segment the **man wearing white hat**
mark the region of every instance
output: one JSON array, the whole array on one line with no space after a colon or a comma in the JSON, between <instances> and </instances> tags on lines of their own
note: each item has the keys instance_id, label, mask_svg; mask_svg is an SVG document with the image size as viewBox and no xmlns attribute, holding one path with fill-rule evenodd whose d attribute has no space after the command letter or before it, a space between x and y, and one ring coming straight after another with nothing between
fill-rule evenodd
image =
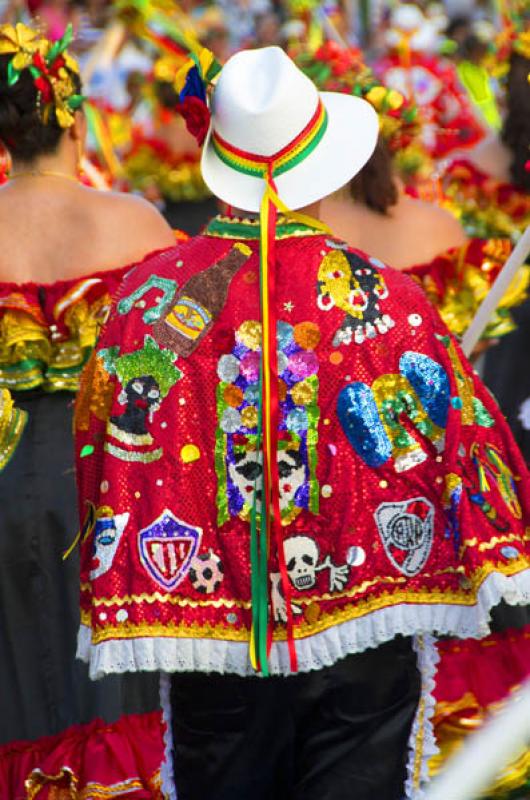
<instances>
[{"instance_id":1,"label":"man wearing white hat","mask_svg":"<svg viewBox=\"0 0 530 800\"><path fill-rule=\"evenodd\" d=\"M175 673L171 692L177 789L180 800L345 800L394 800L419 797L434 745L430 721L436 654L430 633L478 637L488 630L489 607L504 598L522 604L530 598L528 472L498 411L420 290L408 278L337 240L318 220L318 201L347 183L370 158L379 132L373 107L358 98L319 92L279 48L267 48L236 54L224 67L214 92L212 122L203 155L203 175L213 192L237 213L213 219L202 236L147 258L126 278L79 396L77 442L81 508L89 508L82 529L82 621L79 650L95 678L113 671L158 670ZM509 530L510 547L502 551L501 530Z\"/></svg>"}]
</instances>

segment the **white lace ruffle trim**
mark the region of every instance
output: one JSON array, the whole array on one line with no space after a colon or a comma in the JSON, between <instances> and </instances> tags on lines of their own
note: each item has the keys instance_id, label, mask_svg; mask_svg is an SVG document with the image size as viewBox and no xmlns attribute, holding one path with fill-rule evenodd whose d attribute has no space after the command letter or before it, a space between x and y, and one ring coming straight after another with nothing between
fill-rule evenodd
<instances>
[{"instance_id":1,"label":"white lace ruffle trim","mask_svg":"<svg viewBox=\"0 0 530 800\"><path fill-rule=\"evenodd\" d=\"M335 625L310 637L296 641L299 671L304 672L329 666L347 655L380 645L398 635L417 636L433 634L454 636L461 638L481 638L489 633L490 610L502 600L511 605L530 604L530 569L509 577L494 572L485 579L478 593L477 602L471 606L452 604L401 604L373 611L362 617ZM107 674L140 671L155 671L170 672L189 671L231 673L242 675L254 674L248 655L248 643L216 639L202 639L167 637L119 638L92 644L90 627L80 626L77 657L89 663L90 678L97 679ZM288 646L286 642L273 642L268 665L272 674L290 675Z\"/></svg>"},{"instance_id":2,"label":"white lace ruffle trim","mask_svg":"<svg viewBox=\"0 0 530 800\"><path fill-rule=\"evenodd\" d=\"M409 760L407 766L407 779L405 785L405 800L423 800L425 795L424 788L429 779L429 772L428 763L431 757L437 754L438 750L432 720L435 710L436 702L434 696L435 678L439 656L435 640L431 635L413 637L413 645L417 655L417 663L421 678L421 693L409 740Z\"/></svg>"},{"instance_id":3,"label":"white lace ruffle trim","mask_svg":"<svg viewBox=\"0 0 530 800\"><path fill-rule=\"evenodd\" d=\"M163 714L163 721L165 725L164 738L164 761L161 767L161 780L162 790L167 800L178 800L175 786L173 762L173 743L170 692L171 683L169 674L160 673L160 702Z\"/></svg>"}]
</instances>

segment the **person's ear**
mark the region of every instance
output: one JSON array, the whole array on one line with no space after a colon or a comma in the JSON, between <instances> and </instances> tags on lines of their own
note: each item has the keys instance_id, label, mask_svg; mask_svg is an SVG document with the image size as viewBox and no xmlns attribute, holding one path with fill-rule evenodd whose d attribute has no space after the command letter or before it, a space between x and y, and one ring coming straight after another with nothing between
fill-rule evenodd
<instances>
[{"instance_id":1,"label":"person's ear","mask_svg":"<svg viewBox=\"0 0 530 800\"><path fill-rule=\"evenodd\" d=\"M75 142L79 142L82 148L84 145L87 132L87 124L85 115L81 109L74 112L74 123L69 129L69 135Z\"/></svg>"}]
</instances>

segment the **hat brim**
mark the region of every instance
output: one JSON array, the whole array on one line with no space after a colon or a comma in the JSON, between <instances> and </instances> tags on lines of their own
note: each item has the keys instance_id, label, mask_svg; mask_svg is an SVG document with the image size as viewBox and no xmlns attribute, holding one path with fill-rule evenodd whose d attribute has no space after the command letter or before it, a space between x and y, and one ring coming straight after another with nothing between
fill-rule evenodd
<instances>
[{"instance_id":1,"label":"hat brim","mask_svg":"<svg viewBox=\"0 0 530 800\"><path fill-rule=\"evenodd\" d=\"M292 210L304 207L333 193L354 177L368 161L374 150L378 139L379 126L377 113L369 103L359 98L339 93L323 92L320 95L328 115L328 122L325 134L317 146L305 160L275 179L279 197ZM203 151L201 164L203 179L213 194L226 203L239 209L252 212L259 211L264 189L264 180L238 172L223 162L213 148L210 129Z\"/></svg>"}]
</instances>

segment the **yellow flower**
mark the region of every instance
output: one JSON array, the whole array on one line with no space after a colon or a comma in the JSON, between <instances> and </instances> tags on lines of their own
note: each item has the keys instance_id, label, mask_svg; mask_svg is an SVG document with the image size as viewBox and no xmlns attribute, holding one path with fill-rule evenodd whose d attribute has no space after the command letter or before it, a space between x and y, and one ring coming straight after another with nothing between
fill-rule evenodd
<instances>
[{"instance_id":1,"label":"yellow flower","mask_svg":"<svg viewBox=\"0 0 530 800\"><path fill-rule=\"evenodd\" d=\"M183 62L172 57L164 57L158 58L154 65L154 75L157 80L168 82L172 82L173 79L179 67Z\"/></svg>"},{"instance_id":2,"label":"yellow flower","mask_svg":"<svg viewBox=\"0 0 530 800\"><path fill-rule=\"evenodd\" d=\"M55 107L55 113L57 122L62 129L66 129L72 126L75 120L74 116L68 105L61 101L57 101Z\"/></svg>"},{"instance_id":3,"label":"yellow flower","mask_svg":"<svg viewBox=\"0 0 530 800\"><path fill-rule=\"evenodd\" d=\"M28 53L35 53L39 47L36 32L20 22L14 26L8 24L0 26L0 54L17 53L23 52Z\"/></svg>"},{"instance_id":4,"label":"yellow flower","mask_svg":"<svg viewBox=\"0 0 530 800\"><path fill-rule=\"evenodd\" d=\"M65 62L65 65L68 70L76 74L79 74L79 69L77 61L72 57L65 51L62 55Z\"/></svg>"},{"instance_id":5,"label":"yellow flower","mask_svg":"<svg viewBox=\"0 0 530 800\"><path fill-rule=\"evenodd\" d=\"M366 94L365 98L377 109L379 109L383 102L385 98L387 93L387 89L382 86L375 86Z\"/></svg>"},{"instance_id":6,"label":"yellow flower","mask_svg":"<svg viewBox=\"0 0 530 800\"><path fill-rule=\"evenodd\" d=\"M514 49L520 54L524 56L525 58L530 59L530 30L519 33L514 45Z\"/></svg>"},{"instance_id":7,"label":"yellow flower","mask_svg":"<svg viewBox=\"0 0 530 800\"><path fill-rule=\"evenodd\" d=\"M395 90L390 89L386 98L386 101L391 110L395 110L399 109L404 103L404 98L402 94Z\"/></svg>"}]
</instances>

